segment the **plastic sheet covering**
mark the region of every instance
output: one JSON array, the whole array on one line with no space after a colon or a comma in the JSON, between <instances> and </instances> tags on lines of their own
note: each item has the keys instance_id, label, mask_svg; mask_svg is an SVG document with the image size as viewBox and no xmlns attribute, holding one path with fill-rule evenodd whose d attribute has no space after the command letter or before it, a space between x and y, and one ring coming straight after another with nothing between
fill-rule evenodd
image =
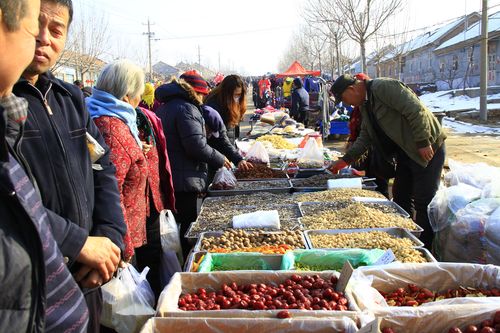
<instances>
[{"instance_id":1,"label":"plastic sheet covering","mask_svg":"<svg viewBox=\"0 0 500 333\"><path fill-rule=\"evenodd\" d=\"M247 318L152 318L140 333L168 333L172 332L195 333L252 333L256 332L277 333L333 333L337 332L354 333L358 331L355 322L351 319L345 318L331 318L327 319L309 318L292 318L288 319L262 318L253 319Z\"/></svg>"},{"instance_id":2,"label":"plastic sheet covering","mask_svg":"<svg viewBox=\"0 0 500 333\"><path fill-rule=\"evenodd\" d=\"M279 214L277 210L271 210L267 211L259 210L260 211L233 216L232 221L233 228L237 229L244 228L263 228L280 229L280 221Z\"/></svg>"},{"instance_id":3,"label":"plastic sheet covering","mask_svg":"<svg viewBox=\"0 0 500 333\"><path fill-rule=\"evenodd\" d=\"M491 214L487 221L485 229L486 235L486 244L487 260L490 264L500 265L500 206Z\"/></svg>"},{"instance_id":4,"label":"plastic sheet covering","mask_svg":"<svg viewBox=\"0 0 500 333\"><path fill-rule=\"evenodd\" d=\"M234 282L239 284L262 283L277 285L288 278L293 274L306 275L310 275L310 272L270 271L228 271L226 272L198 273L176 273L162 292L159 299L157 309L157 316L168 317L189 317L194 318L198 317L213 318L276 318L277 313L282 310L248 310L234 309L211 311L183 311L178 308L178 299L181 294L194 292L199 288L205 288L207 291L218 290L223 283L228 284ZM293 317L318 317L345 316L349 318L357 318L357 313L353 311L301 310L288 310ZM329 271L315 273L326 279L333 275L338 276L339 272ZM351 305L354 303L348 296L350 310L356 309Z\"/></svg>"},{"instance_id":5,"label":"plastic sheet covering","mask_svg":"<svg viewBox=\"0 0 500 333\"><path fill-rule=\"evenodd\" d=\"M378 316L382 318L380 327L384 328L388 327L393 328L395 332L402 333L423 333L446 332L452 327L458 327L463 330L469 325L478 325L484 320L491 319L496 311L500 310L500 305L456 305L444 308L440 307L434 307L431 309L401 309L395 312L390 312L386 313L380 312Z\"/></svg>"},{"instance_id":6,"label":"plastic sheet covering","mask_svg":"<svg viewBox=\"0 0 500 333\"><path fill-rule=\"evenodd\" d=\"M276 261L280 263L281 256L264 256L259 253L207 253L204 258L199 267L198 272L226 271L231 270L266 270L279 269L279 266L274 268L270 260L266 260L266 258L273 258L276 266Z\"/></svg>"},{"instance_id":7,"label":"plastic sheet covering","mask_svg":"<svg viewBox=\"0 0 500 333\"><path fill-rule=\"evenodd\" d=\"M456 185L460 183L464 183L480 189L483 189L486 185L494 180L500 179L500 168L490 166L484 163L477 163L471 164L458 162L450 159L448 163L451 170L445 176L445 182L451 185Z\"/></svg>"},{"instance_id":8,"label":"plastic sheet covering","mask_svg":"<svg viewBox=\"0 0 500 333\"><path fill-rule=\"evenodd\" d=\"M396 313L402 309L406 311L414 311L418 313L429 308L463 304L495 304L500 308L500 297L467 297L448 299L427 303L417 307L389 307L382 296L377 290L388 292L400 287L405 287L411 283L427 288L433 291L442 291L452 288L464 287L483 288L500 288L500 267L491 265L449 263L403 264L395 263L389 265L373 267L361 267L354 272L347 290L348 299L355 299L357 307L362 310L385 311Z\"/></svg>"},{"instance_id":9,"label":"plastic sheet covering","mask_svg":"<svg viewBox=\"0 0 500 333\"><path fill-rule=\"evenodd\" d=\"M357 249L349 250L344 250L332 251L311 249L313 250L298 250L286 252L283 257L281 269L284 270L291 270L296 269L296 262L305 265L319 267L324 267L329 270L341 270L344 263L348 260L354 268L361 266L366 266L375 264L380 257L386 252L380 249L370 250Z\"/></svg>"}]
</instances>

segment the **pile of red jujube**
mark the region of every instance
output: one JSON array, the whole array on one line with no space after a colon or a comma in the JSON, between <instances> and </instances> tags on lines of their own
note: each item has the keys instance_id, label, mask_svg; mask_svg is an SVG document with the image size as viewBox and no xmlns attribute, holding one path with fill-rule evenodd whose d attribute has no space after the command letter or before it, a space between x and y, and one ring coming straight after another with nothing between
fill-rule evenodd
<instances>
[{"instance_id":1,"label":"pile of red jujube","mask_svg":"<svg viewBox=\"0 0 500 333\"><path fill-rule=\"evenodd\" d=\"M220 290L207 292L204 288L199 288L197 292L181 295L178 302L179 309L187 311L204 310L239 309L254 310L298 309L303 310L335 310L344 311L348 309L348 300L342 292L336 292L337 277L333 276L327 281L318 275L311 275L303 276L295 274L281 284L277 285L263 284L265 283L240 285L235 282L222 285ZM290 316L287 311L281 311L278 318L286 318Z\"/></svg>"},{"instance_id":2,"label":"pile of red jujube","mask_svg":"<svg viewBox=\"0 0 500 333\"><path fill-rule=\"evenodd\" d=\"M466 327L462 330L457 327L453 327L448 330L448 333L472 333L476 332L483 333L491 333L500 332L500 311L497 311L491 319L482 321L479 325L470 325Z\"/></svg>"},{"instance_id":3,"label":"pile of red jujube","mask_svg":"<svg viewBox=\"0 0 500 333\"><path fill-rule=\"evenodd\" d=\"M450 328L447 333L493 333L500 332L500 311L497 311L491 320L483 320L480 324L476 325L470 325L466 326L463 330L455 326ZM397 333L392 328L386 327L381 330L382 333Z\"/></svg>"},{"instance_id":4,"label":"pile of red jujube","mask_svg":"<svg viewBox=\"0 0 500 333\"><path fill-rule=\"evenodd\" d=\"M489 289L460 287L455 289L449 289L443 292L434 292L426 288L421 288L414 284L408 284L407 288L399 288L391 292L385 292L379 291L385 299L389 306L418 306L425 303L446 299L460 297L496 297L500 296L500 290L496 288Z\"/></svg>"}]
</instances>

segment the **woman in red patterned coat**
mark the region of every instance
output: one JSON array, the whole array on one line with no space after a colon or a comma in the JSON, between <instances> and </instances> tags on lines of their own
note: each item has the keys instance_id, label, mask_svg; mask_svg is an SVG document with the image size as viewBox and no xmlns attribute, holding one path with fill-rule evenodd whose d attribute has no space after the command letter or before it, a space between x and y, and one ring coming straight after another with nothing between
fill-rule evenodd
<instances>
[{"instance_id":1,"label":"woman in red patterned coat","mask_svg":"<svg viewBox=\"0 0 500 333\"><path fill-rule=\"evenodd\" d=\"M126 60L120 60L105 66L99 76L91 97L86 98L88 111L102 134L111 151L111 159L116 167L116 175L121 198L121 203L128 230L124 238L125 246L124 258L128 261L133 257L135 249L147 244L146 225L146 217L149 209L147 196L148 164L143 151L143 143L140 138L137 122L137 113L135 109L139 104L144 88L144 74L141 68Z\"/></svg>"}]
</instances>

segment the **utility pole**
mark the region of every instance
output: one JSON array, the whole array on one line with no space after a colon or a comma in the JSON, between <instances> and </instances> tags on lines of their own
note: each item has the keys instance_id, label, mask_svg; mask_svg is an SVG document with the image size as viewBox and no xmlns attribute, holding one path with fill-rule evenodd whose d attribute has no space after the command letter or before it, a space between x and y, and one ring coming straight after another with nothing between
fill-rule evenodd
<instances>
[{"instance_id":1,"label":"utility pole","mask_svg":"<svg viewBox=\"0 0 500 333\"><path fill-rule=\"evenodd\" d=\"M480 73L480 120L487 121L487 93L488 71L488 19L487 0L482 0L482 10L481 33L481 39L480 66L481 68Z\"/></svg>"},{"instance_id":2,"label":"utility pole","mask_svg":"<svg viewBox=\"0 0 500 333\"><path fill-rule=\"evenodd\" d=\"M201 56L200 45L198 45L198 63L201 67Z\"/></svg>"},{"instance_id":3,"label":"utility pole","mask_svg":"<svg viewBox=\"0 0 500 333\"><path fill-rule=\"evenodd\" d=\"M148 31L144 33L143 34L143 35L147 35L148 39L148 65L149 77L149 81L152 81L153 79L152 66L152 57L151 46L151 42L155 33L153 32L151 32L151 25L149 18L148 19L147 25Z\"/></svg>"}]
</instances>

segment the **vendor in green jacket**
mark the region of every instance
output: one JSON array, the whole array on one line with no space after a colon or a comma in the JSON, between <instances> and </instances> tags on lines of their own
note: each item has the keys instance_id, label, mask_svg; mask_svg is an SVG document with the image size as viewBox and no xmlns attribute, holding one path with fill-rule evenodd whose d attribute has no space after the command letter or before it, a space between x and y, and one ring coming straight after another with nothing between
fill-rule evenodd
<instances>
[{"instance_id":1,"label":"vendor in green jacket","mask_svg":"<svg viewBox=\"0 0 500 333\"><path fill-rule=\"evenodd\" d=\"M444 141L446 137L438 120L423 104L411 89L399 81L388 78L380 78L372 80L360 81L349 75L342 75L333 84L331 90L337 101L360 107L362 116L362 122L360 135L343 157L331 166L330 170L335 173L361 157L372 144L379 150L386 160L396 159L396 172L393 188L393 200L410 213L412 206L412 200L416 213L416 221L424 230L421 237L427 248L431 247L433 234L428 218L427 207L438 189L445 156L445 148Z\"/></svg>"}]
</instances>

